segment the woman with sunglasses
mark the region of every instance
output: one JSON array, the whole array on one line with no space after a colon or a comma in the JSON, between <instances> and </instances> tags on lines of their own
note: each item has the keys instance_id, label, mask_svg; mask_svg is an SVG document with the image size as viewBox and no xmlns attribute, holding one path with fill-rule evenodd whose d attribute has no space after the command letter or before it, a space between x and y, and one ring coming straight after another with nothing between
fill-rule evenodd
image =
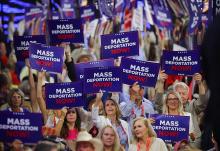
<instances>
[{"instance_id":1,"label":"woman with sunglasses","mask_svg":"<svg viewBox=\"0 0 220 151\"><path fill-rule=\"evenodd\" d=\"M60 119L56 126L56 135L67 140L74 140L76 139L81 128L81 120L78 112L76 108L66 109L68 108L63 108L61 112L62 112L61 118Z\"/></svg>"}]
</instances>

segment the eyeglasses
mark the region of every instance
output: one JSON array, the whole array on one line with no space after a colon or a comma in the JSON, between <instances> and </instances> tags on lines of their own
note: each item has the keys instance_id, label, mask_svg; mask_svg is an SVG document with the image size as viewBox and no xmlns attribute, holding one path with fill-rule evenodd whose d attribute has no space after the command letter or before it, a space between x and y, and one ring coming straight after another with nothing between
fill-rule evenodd
<instances>
[{"instance_id":1,"label":"eyeglasses","mask_svg":"<svg viewBox=\"0 0 220 151\"><path fill-rule=\"evenodd\" d=\"M176 101L180 100L176 97L177 98L167 98L167 101Z\"/></svg>"}]
</instances>

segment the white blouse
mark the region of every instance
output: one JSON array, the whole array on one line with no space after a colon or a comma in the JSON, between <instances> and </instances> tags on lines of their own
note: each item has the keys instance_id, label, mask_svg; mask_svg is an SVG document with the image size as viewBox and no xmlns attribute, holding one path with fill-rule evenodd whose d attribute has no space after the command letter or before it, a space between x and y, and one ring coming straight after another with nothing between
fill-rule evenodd
<instances>
[{"instance_id":1,"label":"white blouse","mask_svg":"<svg viewBox=\"0 0 220 151\"><path fill-rule=\"evenodd\" d=\"M166 146L166 145L163 140L159 138L155 138L152 143L150 147L150 150L148 151L168 151L167 147ZM137 144L131 144L128 150L129 151L137 151ZM144 151L142 148L140 151Z\"/></svg>"}]
</instances>

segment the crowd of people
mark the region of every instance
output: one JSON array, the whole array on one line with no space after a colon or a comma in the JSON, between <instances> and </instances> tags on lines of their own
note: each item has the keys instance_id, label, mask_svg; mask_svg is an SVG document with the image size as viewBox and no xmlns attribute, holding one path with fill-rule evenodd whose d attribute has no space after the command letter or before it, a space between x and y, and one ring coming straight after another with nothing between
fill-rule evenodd
<instances>
[{"instance_id":1,"label":"crowd of people","mask_svg":"<svg viewBox=\"0 0 220 151\"><path fill-rule=\"evenodd\" d=\"M123 92L103 92L101 89L99 93L91 94L83 94L85 99L86 105L81 107L70 107L66 106L58 110L47 109L45 91L45 84L50 83L76 82L78 73L74 64L100 60L100 35L114 33L118 27L119 21L107 20L103 31L87 39L87 48L82 45L70 43L61 43L59 46L64 48L65 54L64 53L65 62L63 69L62 74L51 75L49 72L33 70L28 59L23 62L17 61L13 44L15 40L12 35L19 34L14 30L13 23L9 23L8 38L4 34L2 26L0 31L0 110L8 112L25 113L38 113L42 115L43 126L39 133L42 133L43 138L34 144L25 143L18 139L16 139L11 142L5 142L3 137L1 140L0 150L23 151L62 151L66 150L81 151L166 151L170 150L179 151L197 151L201 150L218 151L218 139L219 127L215 127L218 103L214 103L218 97L218 83L214 80L218 78L218 73L213 73L215 70L211 62L212 58L216 54L210 54L206 51L213 49L219 50L219 44L210 37L214 36L217 25L210 26L212 30L208 30L208 34L206 35L206 28L204 23L201 24L194 35L188 35L183 20L176 18L173 31L171 32L159 29L156 25L151 25L148 30L138 32L139 36L139 56L133 56L130 58L146 61L160 62L164 50L168 50L172 51L177 44L182 46L189 50L193 49L192 45L195 44L197 48L202 48L203 61L204 70L200 73L196 73L192 76L167 75L164 70L160 70L155 87L143 87L136 81L131 86L123 84ZM154 117L150 117L151 114L159 114L177 116L185 116L189 117L189 130L188 139L184 139L176 142L166 142L162 139L158 138L153 126L156 121ZM115 66L120 66L120 58L114 60ZM216 34L220 35L219 30ZM208 105L208 111L206 111Z\"/></svg>"}]
</instances>

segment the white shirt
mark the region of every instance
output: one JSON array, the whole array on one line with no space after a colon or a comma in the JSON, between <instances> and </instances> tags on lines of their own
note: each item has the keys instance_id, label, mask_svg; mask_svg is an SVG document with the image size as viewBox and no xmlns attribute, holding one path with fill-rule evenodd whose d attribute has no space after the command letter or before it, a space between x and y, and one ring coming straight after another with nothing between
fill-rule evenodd
<instances>
[{"instance_id":1,"label":"white shirt","mask_svg":"<svg viewBox=\"0 0 220 151\"><path fill-rule=\"evenodd\" d=\"M168 151L166 145L163 140L159 138L155 138L152 143L150 147L150 150L148 151ZM129 151L137 151L137 144L131 144L128 150ZM139 150L142 151L143 151L143 149Z\"/></svg>"}]
</instances>

